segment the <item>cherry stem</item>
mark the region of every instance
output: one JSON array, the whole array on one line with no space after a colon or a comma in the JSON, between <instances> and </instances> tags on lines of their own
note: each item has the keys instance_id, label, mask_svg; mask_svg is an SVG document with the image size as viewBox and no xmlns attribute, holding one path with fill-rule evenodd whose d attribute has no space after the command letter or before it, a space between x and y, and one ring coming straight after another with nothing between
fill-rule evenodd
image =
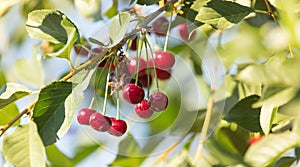
<instances>
[{"instance_id":1,"label":"cherry stem","mask_svg":"<svg viewBox=\"0 0 300 167\"><path fill-rule=\"evenodd\" d=\"M156 86L159 92L159 84L157 76L156 68L156 64L155 63L153 51L149 42L149 41L146 40L146 43L148 44L145 46L147 51L147 45L149 46L151 54L152 61L154 73L154 77L156 82Z\"/></svg>"},{"instance_id":2,"label":"cherry stem","mask_svg":"<svg viewBox=\"0 0 300 167\"><path fill-rule=\"evenodd\" d=\"M166 37L164 46L164 50L162 51L166 52L168 43L169 36L171 27L172 19L172 15L173 17L172 11L171 13L170 20L168 26Z\"/></svg>"},{"instance_id":3,"label":"cherry stem","mask_svg":"<svg viewBox=\"0 0 300 167\"><path fill-rule=\"evenodd\" d=\"M147 67L146 71L147 77L147 98L149 98L150 94L150 78L151 72L150 74L148 69L149 61L148 49L147 44L147 39L145 35L143 35L143 40L145 45L146 53L146 61Z\"/></svg>"},{"instance_id":4,"label":"cherry stem","mask_svg":"<svg viewBox=\"0 0 300 167\"><path fill-rule=\"evenodd\" d=\"M110 65L109 63L109 67L107 76L106 80L105 93L104 102L102 115L103 114L105 117L106 113L106 107L107 103L108 91L108 87L109 83L110 73L113 61L112 61Z\"/></svg>"},{"instance_id":5,"label":"cherry stem","mask_svg":"<svg viewBox=\"0 0 300 167\"><path fill-rule=\"evenodd\" d=\"M117 114L116 119L119 120L120 118L120 102L119 91L116 92L117 100L116 98L117 104ZM117 69L116 67L116 78L119 79L118 67Z\"/></svg>"},{"instance_id":6,"label":"cherry stem","mask_svg":"<svg viewBox=\"0 0 300 167\"><path fill-rule=\"evenodd\" d=\"M138 44L138 48L137 53L138 51L136 62L137 63L136 67L136 71L135 76L136 74L135 79L135 85L138 85L139 68L140 68L140 59L141 55L142 47L143 44L141 39L139 38L137 38Z\"/></svg>"}]
</instances>

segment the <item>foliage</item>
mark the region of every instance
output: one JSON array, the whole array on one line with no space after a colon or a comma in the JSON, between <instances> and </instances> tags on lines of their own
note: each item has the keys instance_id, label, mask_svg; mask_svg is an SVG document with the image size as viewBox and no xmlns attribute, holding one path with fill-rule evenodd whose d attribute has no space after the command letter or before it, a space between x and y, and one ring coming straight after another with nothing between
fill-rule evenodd
<instances>
[{"instance_id":1,"label":"foliage","mask_svg":"<svg viewBox=\"0 0 300 167\"><path fill-rule=\"evenodd\" d=\"M300 40L298 26L300 22L298 0L276 0L268 1L186 0L178 1L140 0L112 1L111 5L103 1L78 0L62 2L62 7L57 1L49 0L15 1L0 1L0 16L5 22L17 14L24 23L22 30L12 29L10 34L17 34L26 30L27 37L14 42L13 36L1 37L8 46L0 47L1 62L0 71L0 138L3 134L2 152L7 164L18 166L75 166L81 163L88 163L89 158L107 150L104 148L113 146L113 151L108 148L109 152L114 155L114 160L100 165L125 166L157 165L163 163L173 166L290 166L298 163L300 156L300 103L299 88L300 82L299 67ZM111 69L106 61L114 64L117 70L123 70L122 63L127 63L132 56L146 55L148 64L148 54L163 48L175 54L176 60L171 79L167 81L153 80L151 91L157 89L159 84L159 88L169 96L169 107L163 113L155 113L151 119L142 120L132 115L132 111L122 111L121 117L129 121L127 133L122 137L110 136L89 131L88 127L83 127L84 134L74 123L76 112L85 105L107 113L110 117L120 116L119 109L121 103L121 110L128 108L120 101L117 86L112 88L109 76ZM153 31L152 23L161 16L165 17L170 21L167 36L158 36ZM98 30L94 35L81 30L80 20L76 20L72 13L82 16L85 21L95 25L100 22L106 25ZM57 143L64 139L72 136L73 155L66 155ZM187 32L189 39L178 36L180 30L176 25L187 23ZM22 57L5 55L20 48L24 50L31 50L33 53L22 53ZM250 138L263 136L261 140L249 144ZM11 65L7 68L5 59L16 58ZM60 70L59 77L50 75L56 70ZM144 9L154 8L151 13L144 14ZM95 143L86 143L86 136L90 137ZM136 37L136 51L131 48ZM61 68L60 63L65 61L69 62ZM76 51L75 45L81 48L80 52ZM104 62L104 68L97 67ZM68 10L64 9L63 5L68 6ZM20 11L14 10L17 5ZM79 53L86 52L85 56ZM32 54L29 58L24 56Z\"/></svg>"}]
</instances>

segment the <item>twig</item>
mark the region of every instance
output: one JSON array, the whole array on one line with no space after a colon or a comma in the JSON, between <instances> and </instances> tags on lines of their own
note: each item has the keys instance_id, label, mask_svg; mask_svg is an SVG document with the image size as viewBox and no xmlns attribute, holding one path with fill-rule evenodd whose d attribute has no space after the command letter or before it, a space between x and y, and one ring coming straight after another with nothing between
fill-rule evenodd
<instances>
[{"instance_id":1,"label":"twig","mask_svg":"<svg viewBox=\"0 0 300 167\"><path fill-rule=\"evenodd\" d=\"M276 25L280 28L281 28L281 27L276 17L276 16L272 10L268 0L264 0L265 3L269 14L273 19ZM294 58L294 53L293 53L291 44L289 44L288 47L289 47L289 51L291 55L291 58Z\"/></svg>"},{"instance_id":2,"label":"twig","mask_svg":"<svg viewBox=\"0 0 300 167\"><path fill-rule=\"evenodd\" d=\"M98 62L106 55L108 57L115 53L111 52L106 52L106 50L104 50L104 51L88 60L84 63L76 68L72 68L72 69L69 74L68 74L59 80L60 81L66 81L73 77L74 75L92 65ZM158 10L151 14L146 17L144 21L140 24L139 28L133 30L124 37L122 41L116 46L114 47L118 48L124 45L128 39L132 37L135 34L143 29L143 28L148 30L151 28L147 27L147 25L162 12L165 10L165 7L162 7L158 9ZM36 103L36 101L29 106L29 107L25 109L21 112L15 117L7 124L1 127L0 128L0 137L4 134L7 129L9 128L24 115L30 113L30 112Z\"/></svg>"},{"instance_id":3,"label":"twig","mask_svg":"<svg viewBox=\"0 0 300 167\"><path fill-rule=\"evenodd\" d=\"M208 105L207 107L206 114L204 122L200 136L199 143L197 151L195 158L192 164L196 166L199 161L202 157L202 155L204 144L205 139L206 139L209 126L212 114L212 112L214 101L214 89L212 89L211 92L211 94L208 101Z\"/></svg>"}]
</instances>

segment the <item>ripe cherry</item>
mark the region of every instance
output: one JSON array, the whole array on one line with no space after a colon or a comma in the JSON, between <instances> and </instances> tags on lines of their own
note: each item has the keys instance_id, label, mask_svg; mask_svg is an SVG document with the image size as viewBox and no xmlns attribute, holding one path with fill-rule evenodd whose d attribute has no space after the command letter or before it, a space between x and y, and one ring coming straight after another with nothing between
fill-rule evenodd
<instances>
[{"instance_id":1,"label":"ripe cherry","mask_svg":"<svg viewBox=\"0 0 300 167\"><path fill-rule=\"evenodd\" d=\"M96 130L99 131L104 132L110 129L110 128L112 124L111 119L108 117L101 114L97 112L93 114L92 114L90 118L90 121L89 122L91 127Z\"/></svg>"},{"instance_id":2,"label":"ripe cherry","mask_svg":"<svg viewBox=\"0 0 300 167\"><path fill-rule=\"evenodd\" d=\"M164 94L161 92L157 92L149 96L149 102L151 110L158 112L160 112L166 109L168 105L168 97Z\"/></svg>"},{"instance_id":3,"label":"ripe cherry","mask_svg":"<svg viewBox=\"0 0 300 167\"><path fill-rule=\"evenodd\" d=\"M130 47L130 49L135 51L136 49L137 51L137 37L135 37L132 41Z\"/></svg>"},{"instance_id":4,"label":"ripe cherry","mask_svg":"<svg viewBox=\"0 0 300 167\"><path fill-rule=\"evenodd\" d=\"M195 37L196 33L194 31L191 35L189 39L189 36L188 27L186 23L184 24L179 25L179 33L181 37L184 41L189 41L193 39Z\"/></svg>"},{"instance_id":5,"label":"ripe cherry","mask_svg":"<svg viewBox=\"0 0 300 167\"><path fill-rule=\"evenodd\" d=\"M164 69L170 69L175 63L175 58L172 53L168 52L160 51L156 51L154 54L154 61L157 68ZM149 64L153 66L152 59L150 59L151 64L150 62Z\"/></svg>"},{"instance_id":6,"label":"ripe cherry","mask_svg":"<svg viewBox=\"0 0 300 167\"><path fill-rule=\"evenodd\" d=\"M148 118L152 116L153 112L150 108L150 106L147 100L142 100L141 102L135 105L135 111L138 116L142 118Z\"/></svg>"},{"instance_id":7,"label":"ripe cherry","mask_svg":"<svg viewBox=\"0 0 300 167\"><path fill-rule=\"evenodd\" d=\"M147 74L143 75L138 77L138 82L143 86L141 87L146 87L144 88L148 87L148 79L149 81L149 86L151 86L152 82L152 76L151 75L147 76L149 75Z\"/></svg>"},{"instance_id":8,"label":"ripe cherry","mask_svg":"<svg viewBox=\"0 0 300 167\"><path fill-rule=\"evenodd\" d=\"M82 109L78 112L77 119L78 122L83 125L89 125L89 122L91 115L95 113L97 111L88 108L84 108Z\"/></svg>"},{"instance_id":9,"label":"ripe cherry","mask_svg":"<svg viewBox=\"0 0 300 167\"><path fill-rule=\"evenodd\" d=\"M130 62L127 67L128 69L129 74L133 75L134 74L136 73L137 63L138 63L137 61L137 57L134 57ZM147 64L145 60L141 58L140 57L139 66L139 70L138 75L141 76L146 74Z\"/></svg>"},{"instance_id":10,"label":"ripe cherry","mask_svg":"<svg viewBox=\"0 0 300 167\"><path fill-rule=\"evenodd\" d=\"M132 104L136 104L140 102L144 99L145 94L143 89L141 87L134 84L128 84L124 86L122 90L122 94L124 99L125 100L130 103Z\"/></svg>"},{"instance_id":11,"label":"ripe cherry","mask_svg":"<svg viewBox=\"0 0 300 167\"><path fill-rule=\"evenodd\" d=\"M152 23L153 30L155 34L156 33L159 36L166 36L167 32L167 27L168 21L165 17L161 17L157 19Z\"/></svg>"},{"instance_id":12,"label":"ripe cherry","mask_svg":"<svg viewBox=\"0 0 300 167\"><path fill-rule=\"evenodd\" d=\"M110 118L111 120L112 125L111 126L109 130L108 129L108 133L109 133L115 136L122 136L127 130L127 125L125 121L116 119L114 118Z\"/></svg>"},{"instance_id":13,"label":"ripe cherry","mask_svg":"<svg viewBox=\"0 0 300 167\"><path fill-rule=\"evenodd\" d=\"M160 80L166 80L170 78L171 76L171 69L165 70L157 68L156 69L157 78Z\"/></svg>"},{"instance_id":14,"label":"ripe cherry","mask_svg":"<svg viewBox=\"0 0 300 167\"><path fill-rule=\"evenodd\" d=\"M251 137L249 140L249 145L251 145L261 140L264 136L260 135L260 136Z\"/></svg>"},{"instance_id":15,"label":"ripe cherry","mask_svg":"<svg viewBox=\"0 0 300 167\"><path fill-rule=\"evenodd\" d=\"M74 49L76 53L77 54L81 56L87 56L89 53L89 51L84 48L83 47L79 45L76 45L75 44ZM91 49L91 46L87 43L83 45L87 48L90 49Z\"/></svg>"}]
</instances>

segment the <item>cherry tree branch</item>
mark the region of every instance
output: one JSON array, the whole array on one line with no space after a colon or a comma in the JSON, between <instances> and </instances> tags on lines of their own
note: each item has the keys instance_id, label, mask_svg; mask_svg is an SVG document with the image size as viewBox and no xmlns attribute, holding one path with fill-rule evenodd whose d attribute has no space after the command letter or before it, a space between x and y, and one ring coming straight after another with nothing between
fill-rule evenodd
<instances>
[{"instance_id":1,"label":"cherry tree branch","mask_svg":"<svg viewBox=\"0 0 300 167\"><path fill-rule=\"evenodd\" d=\"M158 16L165 10L165 6L160 8L156 11L147 16L137 29L132 30L130 33L126 34L124 38L120 41L118 45L111 49L112 51L116 50L113 48L119 48L123 46L126 42L128 40L134 35L139 32L143 29L150 30L151 28L152 27L147 27L150 22ZM115 53L111 52L108 52L105 50L99 54L97 54L93 57L77 67L72 69L69 74L68 74L59 80L60 81L66 81L73 77L74 75L83 70L97 63L103 58L112 56ZM0 128L0 137L5 133L7 129L8 129L23 116L26 114L30 114L30 113L37 101L34 101L30 106L26 108L16 116L8 123Z\"/></svg>"}]
</instances>

